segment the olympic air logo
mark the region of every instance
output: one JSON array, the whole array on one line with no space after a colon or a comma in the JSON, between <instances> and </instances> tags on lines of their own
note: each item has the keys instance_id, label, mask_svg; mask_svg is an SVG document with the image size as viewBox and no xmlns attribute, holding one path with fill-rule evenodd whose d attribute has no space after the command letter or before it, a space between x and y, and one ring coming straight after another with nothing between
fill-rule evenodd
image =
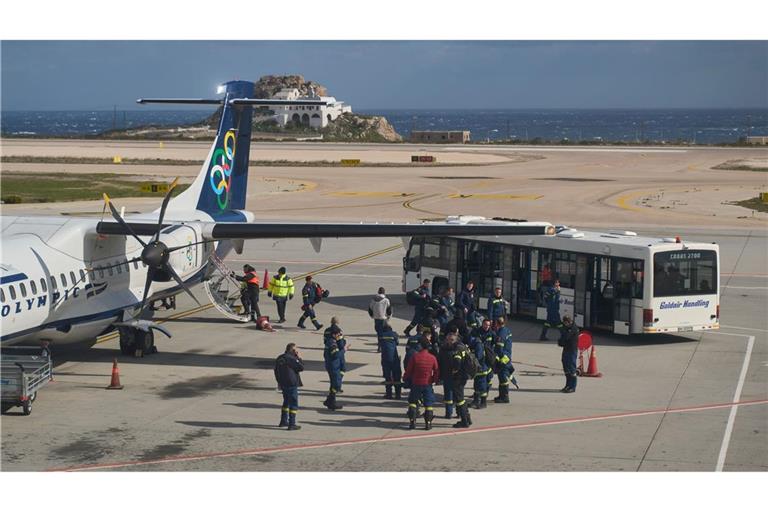
<instances>
[{"instance_id":1,"label":"olympic air logo","mask_svg":"<svg viewBox=\"0 0 768 512\"><path fill-rule=\"evenodd\" d=\"M230 129L226 133L224 137L223 147L216 149L213 155L209 172L209 179L211 188L216 195L217 203L220 210L225 210L229 204L232 168L235 154L235 145L236 138L234 129Z\"/></svg>"},{"instance_id":2,"label":"olympic air logo","mask_svg":"<svg viewBox=\"0 0 768 512\"><path fill-rule=\"evenodd\" d=\"M86 298L89 299L100 294L106 290L108 283L106 282L88 284L82 289L78 286L64 290L63 296L60 291L51 291L49 303L49 295L46 294L18 301L14 303L3 305L0 309L0 316L6 317L13 313L17 314L34 309L45 307L49 304L53 307L57 307L63 302L75 299L80 298L83 291L86 293Z\"/></svg>"}]
</instances>

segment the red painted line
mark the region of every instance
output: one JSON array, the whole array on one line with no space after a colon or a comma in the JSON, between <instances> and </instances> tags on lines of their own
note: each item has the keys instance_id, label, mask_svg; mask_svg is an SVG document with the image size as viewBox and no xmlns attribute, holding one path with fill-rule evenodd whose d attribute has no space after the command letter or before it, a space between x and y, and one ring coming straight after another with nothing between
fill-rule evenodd
<instances>
[{"instance_id":1,"label":"red painted line","mask_svg":"<svg viewBox=\"0 0 768 512\"><path fill-rule=\"evenodd\" d=\"M217 452L195 455L187 455L175 456L144 461L132 461L52 468L46 471L83 471L103 469L112 469L177 462L184 462L219 458L238 457L274 453L278 453L372 443L415 440L440 437L472 434L484 432L510 430L544 426L607 420L660 414L692 412L728 408L736 405L743 406L768 404L768 399L757 399L746 401L702 405L677 408L668 408L590 416L544 420L522 423L480 427L442 432L433 432L422 434L399 435L390 437L374 437L263 448L258 448L224 452Z\"/></svg>"}]
</instances>

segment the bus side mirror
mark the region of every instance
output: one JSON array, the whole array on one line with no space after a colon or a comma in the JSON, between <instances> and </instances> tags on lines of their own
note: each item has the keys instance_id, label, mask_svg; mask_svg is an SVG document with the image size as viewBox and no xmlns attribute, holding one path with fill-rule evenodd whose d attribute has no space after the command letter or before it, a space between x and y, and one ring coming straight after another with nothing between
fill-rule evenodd
<instances>
[{"instance_id":1,"label":"bus side mirror","mask_svg":"<svg viewBox=\"0 0 768 512\"><path fill-rule=\"evenodd\" d=\"M408 270L407 261L407 257L404 257L402 258L403 270L407 271Z\"/></svg>"}]
</instances>

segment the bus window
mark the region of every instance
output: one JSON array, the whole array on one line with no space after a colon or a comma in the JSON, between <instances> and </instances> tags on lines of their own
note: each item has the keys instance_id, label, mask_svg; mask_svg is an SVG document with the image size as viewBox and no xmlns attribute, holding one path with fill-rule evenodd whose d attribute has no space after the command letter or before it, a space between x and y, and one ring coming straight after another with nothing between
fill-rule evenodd
<instances>
[{"instance_id":1,"label":"bus window","mask_svg":"<svg viewBox=\"0 0 768 512\"><path fill-rule=\"evenodd\" d=\"M447 241L436 238L426 238L423 244L421 266L425 267L443 269L449 269L449 255L448 257L449 247Z\"/></svg>"},{"instance_id":2,"label":"bus window","mask_svg":"<svg viewBox=\"0 0 768 512\"><path fill-rule=\"evenodd\" d=\"M576 271L576 254L562 251L555 252L554 267L554 279L559 279L562 288L574 288ZM544 281L544 269L542 269L542 281Z\"/></svg>"},{"instance_id":3,"label":"bus window","mask_svg":"<svg viewBox=\"0 0 768 512\"><path fill-rule=\"evenodd\" d=\"M31 292L33 295L37 295L37 286L35 281L31 279L30 284Z\"/></svg>"},{"instance_id":4,"label":"bus window","mask_svg":"<svg viewBox=\"0 0 768 512\"><path fill-rule=\"evenodd\" d=\"M716 258L716 252L707 250L683 250L656 253L653 260L654 268L654 297L661 297L685 295L701 295L717 293L718 280Z\"/></svg>"},{"instance_id":5,"label":"bus window","mask_svg":"<svg viewBox=\"0 0 768 512\"><path fill-rule=\"evenodd\" d=\"M41 278L40 281L41 289L43 293L47 292L47 286L45 278Z\"/></svg>"},{"instance_id":6,"label":"bus window","mask_svg":"<svg viewBox=\"0 0 768 512\"><path fill-rule=\"evenodd\" d=\"M421 264L421 239L412 239L410 248L407 256L405 262L405 271L419 271Z\"/></svg>"},{"instance_id":7,"label":"bus window","mask_svg":"<svg viewBox=\"0 0 768 512\"><path fill-rule=\"evenodd\" d=\"M539 251L541 263L538 268L540 268L538 283L539 285L543 285L547 281L551 283L554 279L558 278L556 269L552 270L554 266L553 261L553 252L543 249ZM562 286L567 286L562 283L561 283Z\"/></svg>"}]
</instances>

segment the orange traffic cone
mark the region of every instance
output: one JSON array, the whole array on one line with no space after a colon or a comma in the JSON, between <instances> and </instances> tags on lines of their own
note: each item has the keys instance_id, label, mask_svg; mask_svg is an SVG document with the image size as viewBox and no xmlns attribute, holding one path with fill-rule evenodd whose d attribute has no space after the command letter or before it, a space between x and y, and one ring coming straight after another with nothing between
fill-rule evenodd
<instances>
[{"instance_id":1,"label":"orange traffic cone","mask_svg":"<svg viewBox=\"0 0 768 512\"><path fill-rule=\"evenodd\" d=\"M259 329L270 332L273 332L273 328L269 322L269 317L265 316L262 316L257 318L257 325Z\"/></svg>"},{"instance_id":2,"label":"orange traffic cone","mask_svg":"<svg viewBox=\"0 0 768 512\"><path fill-rule=\"evenodd\" d=\"M598 367L596 352L596 348L593 344L591 351L587 372L582 375L584 377L602 377L602 373L599 372Z\"/></svg>"},{"instance_id":3,"label":"orange traffic cone","mask_svg":"<svg viewBox=\"0 0 768 512\"><path fill-rule=\"evenodd\" d=\"M120 382L118 365L115 357L113 360L113 365L110 385L104 389L113 390L119 390L124 389Z\"/></svg>"},{"instance_id":4,"label":"orange traffic cone","mask_svg":"<svg viewBox=\"0 0 768 512\"><path fill-rule=\"evenodd\" d=\"M268 283L268 272L266 268L265 267L264 274L262 284L262 288L266 288Z\"/></svg>"}]
</instances>

